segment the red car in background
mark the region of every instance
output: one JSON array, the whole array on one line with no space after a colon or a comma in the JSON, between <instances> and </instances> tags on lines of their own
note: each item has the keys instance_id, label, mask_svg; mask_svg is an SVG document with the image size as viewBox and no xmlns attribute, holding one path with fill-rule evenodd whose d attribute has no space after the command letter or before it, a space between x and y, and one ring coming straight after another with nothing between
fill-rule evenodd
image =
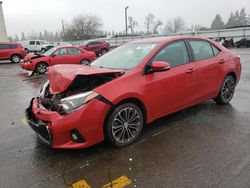
<instances>
[{"instance_id":1,"label":"red car in background","mask_svg":"<svg viewBox=\"0 0 250 188\"><path fill-rule=\"evenodd\" d=\"M97 40L99 41L88 41L83 45L79 46L79 47L84 49L88 51L91 51L96 53L96 55L102 55L108 52L110 48L109 42L108 44L106 41L101 41Z\"/></svg>"},{"instance_id":2,"label":"red car in background","mask_svg":"<svg viewBox=\"0 0 250 188\"><path fill-rule=\"evenodd\" d=\"M132 143L139 137L144 124L152 122L156 119L207 100L212 99L219 104L228 104L233 97L236 86L240 79L241 71L240 57L213 41L205 38L176 36L167 38L158 38L129 42L113 50L96 60L88 66L72 65L58 65L48 68L48 82L46 82L39 96L31 100L30 107L26 109L26 117L29 124L43 142L54 148L84 148L100 142L105 139L115 146L120 147L126 146Z\"/></svg>"},{"instance_id":3,"label":"red car in background","mask_svg":"<svg viewBox=\"0 0 250 188\"><path fill-rule=\"evenodd\" d=\"M77 47L69 46L61 46L59 47L54 47L42 54L29 54L25 57L23 61L20 62L20 66L25 70L34 71L40 74L42 74L46 72L47 71L47 67L50 66L58 64L88 64L93 61L96 57L95 53L87 51L83 49Z\"/></svg>"},{"instance_id":4,"label":"red car in background","mask_svg":"<svg viewBox=\"0 0 250 188\"><path fill-rule=\"evenodd\" d=\"M26 55L26 53L21 45L22 44L17 43L7 42L1 42L0 45L0 60L11 60L11 62L15 63L19 63Z\"/></svg>"}]
</instances>

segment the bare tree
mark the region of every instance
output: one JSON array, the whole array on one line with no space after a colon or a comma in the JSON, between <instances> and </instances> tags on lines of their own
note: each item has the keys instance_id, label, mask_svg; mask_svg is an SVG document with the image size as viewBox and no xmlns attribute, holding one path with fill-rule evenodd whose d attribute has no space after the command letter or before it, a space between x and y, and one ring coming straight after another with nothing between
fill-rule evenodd
<instances>
[{"instance_id":1,"label":"bare tree","mask_svg":"<svg viewBox=\"0 0 250 188\"><path fill-rule=\"evenodd\" d=\"M85 15L81 14L83 15L79 15L73 18L72 24L66 26L66 29L65 38L69 40L75 40L88 39L93 38L99 35L100 35L101 31L102 23L101 19L97 16L93 15Z\"/></svg>"},{"instance_id":2,"label":"bare tree","mask_svg":"<svg viewBox=\"0 0 250 188\"><path fill-rule=\"evenodd\" d=\"M155 16L151 13L149 13L145 18L145 22L144 22L146 29L147 34L150 34L153 27L154 23Z\"/></svg>"},{"instance_id":3,"label":"bare tree","mask_svg":"<svg viewBox=\"0 0 250 188\"><path fill-rule=\"evenodd\" d=\"M180 17L177 17L172 20L171 19L167 21L167 23L164 29L164 32L165 34L170 33L175 33L185 30L185 23L184 19Z\"/></svg>"},{"instance_id":4,"label":"bare tree","mask_svg":"<svg viewBox=\"0 0 250 188\"><path fill-rule=\"evenodd\" d=\"M128 23L129 21L128 28L129 29L130 29L132 34L134 34L134 28L138 26L138 24L132 17L128 17Z\"/></svg>"},{"instance_id":5,"label":"bare tree","mask_svg":"<svg viewBox=\"0 0 250 188\"><path fill-rule=\"evenodd\" d=\"M163 23L159 20L157 20L154 24L153 30L153 34L158 34L158 29Z\"/></svg>"}]
</instances>

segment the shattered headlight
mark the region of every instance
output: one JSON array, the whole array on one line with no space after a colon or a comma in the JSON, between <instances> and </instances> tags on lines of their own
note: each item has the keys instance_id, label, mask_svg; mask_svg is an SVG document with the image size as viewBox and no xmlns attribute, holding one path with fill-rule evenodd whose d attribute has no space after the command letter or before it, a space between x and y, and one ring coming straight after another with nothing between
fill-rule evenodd
<instances>
[{"instance_id":1,"label":"shattered headlight","mask_svg":"<svg viewBox=\"0 0 250 188\"><path fill-rule=\"evenodd\" d=\"M48 87L50 83L49 80L43 85L43 86L41 90L40 91L39 97L44 98Z\"/></svg>"},{"instance_id":2,"label":"shattered headlight","mask_svg":"<svg viewBox=\"0 0 250 188\"><path fill-rule=\"evenodd\" d=\"M66 114L69 114L73 112L81 107L90 101L94 98L100 95L93 91L88 91L90 92L87 92L70 96L62 99L60 100L61 102L60 106L62 107L61 111Z\"/></svg>"}]
</instances>

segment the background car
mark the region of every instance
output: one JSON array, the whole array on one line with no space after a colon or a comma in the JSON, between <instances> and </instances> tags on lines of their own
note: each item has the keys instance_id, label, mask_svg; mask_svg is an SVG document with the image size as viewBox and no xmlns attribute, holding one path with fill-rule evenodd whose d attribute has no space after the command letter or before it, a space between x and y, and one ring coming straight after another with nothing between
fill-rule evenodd
<instances>
[{"instance_id":1,"label":"background car","mask_svg":"<svg viewBox=\"0 0 250 188\"><path fill-rule=\"evenodd\" d=\"M244 47L250 47L250 39L244 38L240 40L236 42L235 41L235 45L237 48Z\"/></svg>"},{"instance_id":2,"label":"background car","mask_svg":"<svg viewBox=\"0 0 250 188\"><path fill-rule=\"evenodd\" d=\"M102 41L96 40L98 41L88 41L83 45L79 46L79 47L84 49L88 51L91 51L96 53L96 55L102 55L108 52L110 48L109 42L108 44L106 41Z\"/></svg>"},{"instance_id":3,"label":"background car","mask_svg":"<svg viewBox=\"0 0 250 188\"><path fill-rule=\"evenodd\" d=\"M43 54L28 54L20 64L23 69L31 71L34 71L40 74L42 74L46 72L48 66L50 66L58 64L88 64L94 60L96 56L95 57L95 53L86 51L86 50L77 47L69 46L59 46L61 47L56 47L51 49L47 51Z\"/></svg>"},{"instance_id":4,"label":"background car","mask_svg":"<svg viewBox=\"0 0 250 188\"><path fill-rule=\"evenodd\" d=\"M47 41L43 40L29 40L25 41L22 41L20 42L25 50L27 52L25 53L34 52L41 52L43 53L48 50L54 47L54 45L53 44L49 44Z\"/></svg>"},{"instance_id":5,"label":"background car","mask_svg":"<svg viewBox=\"0 0 250 188\"><path fill-rule=\"evenodd\" d=\"M19 43L5 42L1 42L0 45L0 60L11 60L11 62L15 63L19 63L23 57L24 58L26 55L26 54L23 48Z\"/></svg>"},{"instance_id":6,"label":"background car","mask_svg":"<svg viewBox=\"0 0 250 188\"><path fill-rule=\"evenodd\" d=\"M57 65L49 68L48 73L49 80L42 89L39 97L33 98L26 112L27 121L43 142L54 148L84 148L100 142L105 139L115 146L120 147L126 146L134 142L139 136L145 123L150 123L159 118L209 99L213 99L219 104L228 104L233 97L235 88L240 78L241 70L240 57L236 55L214 41L203 38L174 36L176 37L150 39L126 43L94 61L90 66L68 65Z\"/></svg>"}]
</instances>

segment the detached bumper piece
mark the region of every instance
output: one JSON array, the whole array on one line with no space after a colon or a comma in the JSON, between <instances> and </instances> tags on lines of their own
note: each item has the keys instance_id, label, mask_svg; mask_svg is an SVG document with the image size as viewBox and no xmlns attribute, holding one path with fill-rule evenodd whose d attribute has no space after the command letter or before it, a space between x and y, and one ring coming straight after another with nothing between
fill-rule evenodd
<instances>
[{"instance_id":1,"label":"detached bumper piece","mask_svg":"<svg viewBox=\"0 0 250 188\"><path fill-rule=\"evenodd\" d=\"M52 146L52 138L49 130L48 129L47 124L42 121L37 119L34 115L32 111L32 107L31 106L33 102L33 100L32 98L30 107L26 109L25 113L26 119L30 127L35 131L37 135L43 143L49 146Z\"/></svg>"}]
</instances>

